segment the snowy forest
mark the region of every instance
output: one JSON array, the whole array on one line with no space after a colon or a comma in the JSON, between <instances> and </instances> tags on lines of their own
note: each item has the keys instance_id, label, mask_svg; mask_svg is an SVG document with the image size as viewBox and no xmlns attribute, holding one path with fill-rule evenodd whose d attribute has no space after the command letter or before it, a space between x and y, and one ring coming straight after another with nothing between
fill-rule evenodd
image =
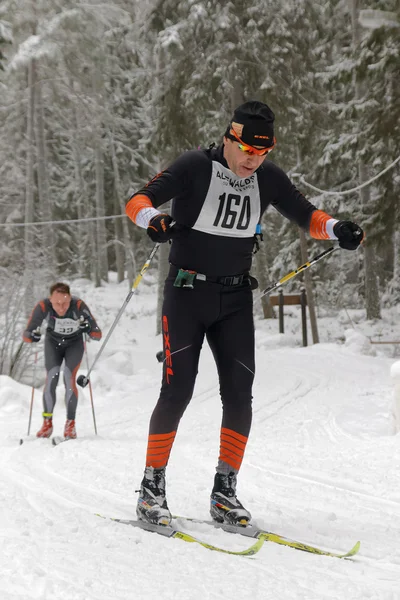
<instances>
[{"instance_id":1,"label":"snowy forest","mask_svg":"<svg viewBox=\"0 0 400 600\"><path fill-rule=\"evenodd\" d=\"M21 323L52 281L85 277L100 287L114 270L119 282L127 280L127 291L152 247L145 231L134 226L124 214L128 197L182 152L220 142L234 108L244 100L257 99L267 103L275 113L277 145L268 159L278 163L313 204L336 218L350 219L362 225L367 237L360 251L336 253L311 274L308 285L318 304L363 309L367 319L380 319L383 307L394 306L400 299L400 0L236 0L230 3L213 0L118 0L99 2L92 0L3 0L0 7L0 317L3 328L0 356L0 372L10 374L10 359L20 341ZM270 207L263 219L264 242L253 263L262 289L328 247L328 242L312 241ZM168 250L167 243L155 259L161 279ZM288 285L288 290L299 288L301 278Z\"/></svg>"}]
</instances>

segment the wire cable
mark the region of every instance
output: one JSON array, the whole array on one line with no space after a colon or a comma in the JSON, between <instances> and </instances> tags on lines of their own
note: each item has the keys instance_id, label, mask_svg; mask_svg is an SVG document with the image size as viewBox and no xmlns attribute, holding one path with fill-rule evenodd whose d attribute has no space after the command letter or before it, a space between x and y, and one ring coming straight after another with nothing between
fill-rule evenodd
<instances>
[{"instance_id":1,"label":"wire cable","mask_svg":"<svg viewBox=\"0 0 400 600\"><path fill-rule=\"evenodd\" d=\"M366 182L365 182L354 188L340 192L323 190L305 181L303 176L299 174L292 174L292 177L297 176L299 177L300 182L317 192L329 195L346 195L351 194L369 185L375 181L392 168L400 161L400 155L387 167L375 176Z\"/></svg>"}]
</instances>

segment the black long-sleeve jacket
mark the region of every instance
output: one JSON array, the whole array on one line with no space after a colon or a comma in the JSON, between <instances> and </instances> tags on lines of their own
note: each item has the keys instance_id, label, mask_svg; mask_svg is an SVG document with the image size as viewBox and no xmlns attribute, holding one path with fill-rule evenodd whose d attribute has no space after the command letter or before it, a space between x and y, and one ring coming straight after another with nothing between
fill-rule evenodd
<instances>
[{"instance_id":1,"label":"black long-sleeve jacket","mask_svg":"<svg viewBox=\"0 0 400 600\"><path fill-rule=\"evenodd\" d=\"M147 196L156 209L173 198L171 214L176 223L188 227L173 238L169 259L171 263L181 268L194 270L211 276L232 275L248 272L250 268L256 227L270 203L283 215L308 231L312 213L317 209L301 194L282 170L269 160L265 160L255 173L247 178L240 178L229 169L223 154L223 145L216 148L188 151L182 155L170 166L132 196L130 200L140 194Z\"/></svg>"}]
</instances>

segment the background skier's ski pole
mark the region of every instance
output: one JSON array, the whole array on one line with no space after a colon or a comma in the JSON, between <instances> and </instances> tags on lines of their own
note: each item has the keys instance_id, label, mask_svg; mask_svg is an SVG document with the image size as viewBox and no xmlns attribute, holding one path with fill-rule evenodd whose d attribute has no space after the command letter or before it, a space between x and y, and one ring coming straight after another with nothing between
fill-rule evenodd
<instances>
[{"instance_id":1,"label":"background skier's ski pole","mask_svg":"<svg viewBox=\"0 0 400 600\"><path fill-rule=\"evenodd\" d=\"M36 349L34 356L33 376L32 381L31 397L30 406L29 418L28 423L27 436L31 435L30 434L31 421L32 417L33 405L35 388L36 376L36 369L38 357L38 352ZM23 443L23 439L20 439L20 445Z\"/></svg>"},{"instance_id":2,"label":"background skier's ski pole","mask_svg":"<svg viewBox=\"0 0 400 600\"><path fill-rule=\"evenodd\" d=\"M310 267L323 258L324 258L341 248L338 246L335 247L332 247L321 253L309 261L305 263L296 269L292 271L270 286L266 288L261 292L254 298L254 302L260 299L265 295L269 294L292 278L296 276Z\"/></svg>"},{"instance_id":3,"label":"background skier's ski pole","mask_svg":"<svg viewBox=\"0 0 400 600\"><path fill-rule=\"evenodd\" d=\"M77 379L77 384L82 387L86 387L89 382L89 378L90 374L94 367L97 361L101 355L109 339L119 320L125 309L141 280L144 274L148 268L153 258L157 251L160 244L156 243L153 249L137 277L136 278L128 295L120 309L107 335L86 376L80 375Z\"/></svg>"},{"instance_id":4,"label":"background skier's ski pole","mask_svg":"<svg viewBox=\"0 0 400 600\"><path fill-rule=\"evenodd\" d=\"M91 383L89 380L89 387L92 410L95 434L97 435L97 430L95 414L93 396L93 395ZM87 369L89 369L89 365L87 347L87 338L84 343L84 346L86 358L86 363Z\"/></svg>"},{"instance_id":5,"label":"background skier's ski pole","mask_svg":"<svg viewBox=\"0 0 400 600\"><path fill-rule=\"evenodd\" d=\"M36 375L36 369L38 357L38 352L37 350L35 351L34 362L33 376L32 385L31 399L30 406L30 410L29 417L27 434L28 436L30 435L30 431L32 415L34 396L35 389Z\"/></svg>"}]
</instances>

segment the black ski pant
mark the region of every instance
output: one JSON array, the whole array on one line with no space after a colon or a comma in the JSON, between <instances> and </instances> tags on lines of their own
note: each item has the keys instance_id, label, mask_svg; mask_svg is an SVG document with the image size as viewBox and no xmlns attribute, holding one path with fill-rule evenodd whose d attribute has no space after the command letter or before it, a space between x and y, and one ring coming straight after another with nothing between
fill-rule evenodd
<instances>
[{"instance_id":1,"label":"black ski pant","mask_svg":"<svg viewBox=\"0 0 400 600\"><path fill-rule=\"evenodd\" d=\"M52 415L56 401L56 388L59 380L60 370L63 360L64 364L63 372L64 374L65 394L65 400L67 415L67 419L74 420L78 401L78 392L76 384L76 375L80 365L83 356L84 348L83 336L82 334L69 340L66 338L57 339L47 334L45 338L44 351L47 376L43 394L43 416Z\"/></svg>"},{"instance_id":2,"label":"black ski pant","mask_svg":"<svg viewBox=\"0 0 400 600\"><path fill-rule=\"evenodd\" d=\"M172 445L180 420L192 397L198 369L199 357L205 336L213 353L218 372L222 405L222 430L228 430L246 443L251 426L252 412L252 387L255 369L254 346L253 298L248 278L240 285L230 286L212 282L196 280L193 289L173 287L177 269L172 266L165 284L162 317L164 355L163 376L159 399L151 417L147 458L147 465L163 466L162 459L159 463L151 461L155 446ZM164 457L165 465L168 458Z\"/></svg>"}]
</instances>

